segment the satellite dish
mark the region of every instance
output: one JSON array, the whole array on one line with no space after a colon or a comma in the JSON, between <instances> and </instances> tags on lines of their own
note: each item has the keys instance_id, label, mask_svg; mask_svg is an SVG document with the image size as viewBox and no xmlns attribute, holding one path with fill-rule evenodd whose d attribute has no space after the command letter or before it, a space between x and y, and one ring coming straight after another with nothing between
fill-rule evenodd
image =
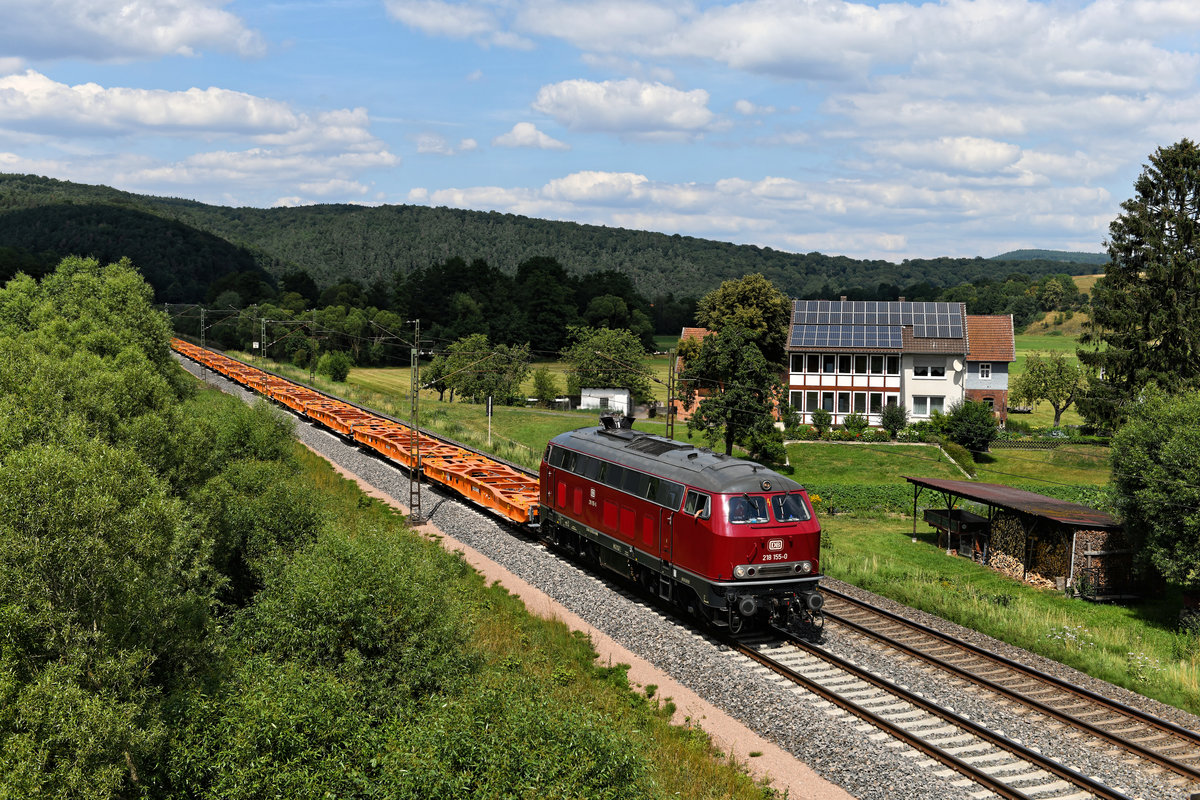
<instances>
[{"instance_id":1,"label":"satellite dish","mask_svg":"<svg viewBox=\"0 0 1200 800\"><path fill-rule=\"evenodd\" d=\"M955 359L953 362L953 369L956 371L961 371L963 367L963 363L961 359Z\"/></svg>"}]
</instances>

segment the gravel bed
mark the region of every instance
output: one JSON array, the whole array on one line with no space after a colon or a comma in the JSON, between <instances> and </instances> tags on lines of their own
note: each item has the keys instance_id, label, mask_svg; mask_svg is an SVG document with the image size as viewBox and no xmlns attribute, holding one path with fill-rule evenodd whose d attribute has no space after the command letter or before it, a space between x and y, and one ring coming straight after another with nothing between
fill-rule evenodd
<instances>
[{"instance_id":1,"label":"gravel bed","mask_svg":"<svg viewBox=\"0 0 1200 800\"><path fill-rule=\"evenodd\" d=\"M669 620L637 599L629 598L574 565L514 534L508 526L437 489L422 489L422 511L444 534L476 549L531 584L764 737L783 747L824 777L862 800L904 797L913 800L964 800L980 793L978 785L954 786L962 777L939 778L933 774L942 766L889 738L874 742L867 736L875 730L804 691L782 685L778 677L698 633ZM944 677L934 680L929 669L883 653L859 640L828 632L825 645L832 651L877 670L896 682L925 691L928 697L950 697L952 706L1009 734L1048 753L1062 750L1046 722L1001 708L981 694L968 698ZM299 440L403 503L409 492L408 476L392 465L300 420L295 427ZM1106 756L1103 750L1067 746L1066 762L1092 775L1100 775L1146 799L1187 797L1182 788L1136 774L1129 766ZM872 596L890 609L1057 674L1071 673L1071 679L1102 693L1125 692L957 626ZM251 403L253 394L209 372L209 381ZM828 581L847 594L868 595L852 586ZM1197 720L1182 721L1177 711L1169 718L1194 728ZM195 374L197 365L183 359L183 365ZM1152 704L1159 715L1169 715L1159 704Z\"/></svg>"}]
</instances>

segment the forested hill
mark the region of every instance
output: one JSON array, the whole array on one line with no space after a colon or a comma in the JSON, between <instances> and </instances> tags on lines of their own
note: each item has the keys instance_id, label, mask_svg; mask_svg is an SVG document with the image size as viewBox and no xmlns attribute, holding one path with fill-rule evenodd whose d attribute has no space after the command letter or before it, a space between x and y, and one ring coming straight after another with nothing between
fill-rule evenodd
<instances>
[{"instance_id":1,"label":"forested hill","mask_svg":"<svg viewBox=\"0 0 1200 800\"><path fill-rule=\"evenodd\" d=\"M267 209L214 206L185 200L130 194L107 187L85 185L26 175L0 175L0 255L16 261L38 253L45 259L92 248L106 259L125 249L155 286L159 299L190 300L199 298L163 296L170 282L162 283L163 270L189 273L172 278L179 287L206 286L215 275L193 275L192 270L226 271L194 262L171 261L138 237L159 237L166 229L181 237L181 227L158 229L145 224L131 230L99 214L73 216L73 233L68 238L56 223L38 224L38 218L61 219L64 206L107 206L124 209L144 224L146 214L224 239L232 248L227 255L243 264L246 256L275 277L301 268L323 287L351 278L367 286L457 257L470 261L480 259L510 275L524 261L537 256L552 257L574 275L614 269L628 275L642 295L700 296L728 279L761 272L791 297L875 296L881 286L904 288L924 282L939 288L1017 273L1032 276L1093 273L1094 265L1043 259L934 258L895 263L810 253L802 254L681 236L543 220L507 214L402 205L375 207L328 205ZM115 250L102 245L112 236L122 240ZM22 213L19 224L5 218Z\"/></svg>"},{"instance_id":2,"label":"forested hill","mask_svg":"<svg viewBox=\"0 0 1200 800\"><path fill-rule=\"evenodd\" d=\"M1100 266L1107 264L1110 259L1106 253L1058 251L1035 249L1022 249L1008 252L992 257L992 260L1001 261L1026 261L1035 260L1061 262L1067 262Z\"/></svg>"}]
</instances>

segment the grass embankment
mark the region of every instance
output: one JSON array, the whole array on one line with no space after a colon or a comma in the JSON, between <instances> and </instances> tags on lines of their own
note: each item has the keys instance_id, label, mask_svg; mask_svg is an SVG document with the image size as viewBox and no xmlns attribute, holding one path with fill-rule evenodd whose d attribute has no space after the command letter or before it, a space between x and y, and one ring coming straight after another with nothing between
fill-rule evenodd
<instances>
[{"instance_id":1,"label":"grass embankment","mask_svg":"<svg viewBox=\"0 0 1200 800\"><path fill-rule=\"evenodd\" d=\"M653 697L655 687L630 687L624 665L598 665L590 642L561 623L530 616L519 599L467 569L447 570L442 598L452 597L457 607L437 611L449 617L467 616L471 621L467 647L479 663L461 692L421 709L421 726L434 740L430 756L464 760L457 768L473 771L466 786L489 796L535 797L543 791L561 796L583 796L609 780L598 771L612 770L608 796L675 796L705 798L765 798L773 794L747 776L743 766L723 759L700 729L671 725L671 698ZM411 540L407 547L417 553L426 549L434 563L445 558L437 544L417 536L398 513L363 494L354 484L338 476L324 460L301 448L300 459L304 473L337 531L331 534L353 538L368 530L371 536ZM562 737L558 746L546 739Z\"/></svg>"}]
</instances>

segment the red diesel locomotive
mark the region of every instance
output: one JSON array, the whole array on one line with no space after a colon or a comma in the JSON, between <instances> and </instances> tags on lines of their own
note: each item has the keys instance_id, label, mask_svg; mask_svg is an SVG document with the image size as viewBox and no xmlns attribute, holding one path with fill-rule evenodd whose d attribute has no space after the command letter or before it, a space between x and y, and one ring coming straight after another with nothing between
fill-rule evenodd
<instances>
[{"instance_id":1,"label":"red diesel locomotive","mask_svg":"<svg viewBox=\"0 0 1200 800\"><path fill-rule=\"evenodd\" d=\"M820 527L803 486L765 467L655 435L634 431L606 417L602 427L576 430L556 436L548 443L540 468L540 535L557 545L639 581L649 591L693 610L711 623L736 633L765 622L801 629L821 626L823 599L818 592Z\"/></svg>"}]
</instances>

